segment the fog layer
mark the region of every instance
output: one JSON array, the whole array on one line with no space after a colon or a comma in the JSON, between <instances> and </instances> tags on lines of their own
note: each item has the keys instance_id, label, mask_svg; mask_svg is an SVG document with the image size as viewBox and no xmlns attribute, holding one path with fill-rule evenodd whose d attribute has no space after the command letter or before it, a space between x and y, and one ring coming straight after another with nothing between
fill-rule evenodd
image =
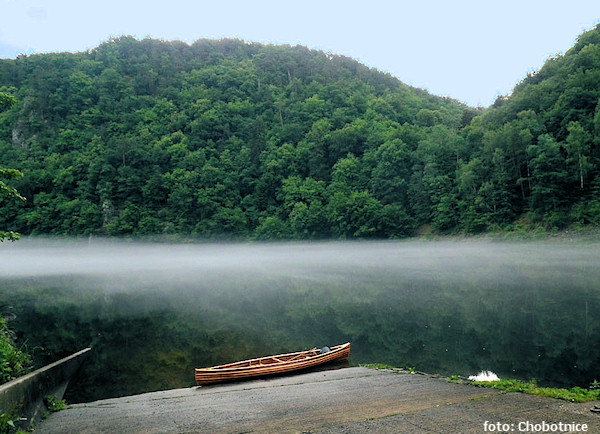
<instances>
[{"instance_id":1,"label":"fog layer","mask_svg":"<svg viewBox=\"0 0 600 434\"><path fill-rule=\"evenodd\" d=\"M454 280L478 277L487 281L514 281L516 270L546 270L550 279L559 271L565 278L585 272L590 277L600 277L600 243L546 242L438 241L286 243L224 244L170 244L115 241L56 241L27 239L14 243L0 243L0 278L9 278L78 275L101 277L138 278L151 277L152 281L170 279L197 281L200 276L228 278L232 276L272 275L312 279L339 277L349 272L355 279L362 274L366 276L389 273L397 277Z\"/></svg>"},{"instance_id":2,"label":"fog layer","mask_svg":"<svg viewBox=\"0 0 600 434\"><path fill-rule=\"evenodd\" d=\"M537 379L542 384L588 387L600 374L600 243L557 241L532 242L454 241L413 241L288 243L170 244L104 240L68 241L26 239L18 242L0 244L0 308L21 342L26 342L37 364L49 363L87 346L94 346L94 353L72 385L69 399L76 402L193 385L193 367L208 366L276 353L352 341L351 363L382 363L448 375L471 375L489 369L503 378Z\"/></svg>"}]
</instances>

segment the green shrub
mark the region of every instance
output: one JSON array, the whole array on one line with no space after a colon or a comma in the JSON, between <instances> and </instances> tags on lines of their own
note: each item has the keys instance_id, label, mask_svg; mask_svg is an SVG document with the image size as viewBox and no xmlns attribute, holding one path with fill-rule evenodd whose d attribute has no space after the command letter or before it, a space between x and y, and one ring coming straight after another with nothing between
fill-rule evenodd
<instances>
[{"instance_id":1,"label":"green shrub","mask_svg":"<svg viewBox=\"0 0 600 434\"><path fill-rule=\"evenodd\" d=\"M25 419L19 417L16 412L12 412L8 413L0 413L0 434L8 434L16 431L16 427L15 422L21 421Z\"/></svg>"},{"instance_id":2,"label":"green shrub","mask_svg":"<svg viewBox=\"0 0 600 434\"><path fill-rule=\"evenodd\" d=\"M44 397L44 402L47 408L52 412L57 412L65 409L66 407L66 402L63 400L58 400L55 396L51 395L49 395Z\"/></svg>"},{"instance_id":3,"label":"green shrub","mask_svg":"<svg viewBox=\"0 0 600 434\"><path fill-rule=\"evenodd\" d=\"M6 321L0 315L0 384L5 383L25 373L30 361L29 356L15 347L11 338L10 331L6 325Z\"/></svg>"}]
</instances>

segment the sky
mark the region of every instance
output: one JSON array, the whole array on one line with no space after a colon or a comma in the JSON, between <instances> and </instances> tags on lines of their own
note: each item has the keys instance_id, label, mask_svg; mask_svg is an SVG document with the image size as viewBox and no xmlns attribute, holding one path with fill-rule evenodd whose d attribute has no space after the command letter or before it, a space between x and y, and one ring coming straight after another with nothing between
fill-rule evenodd
<instances>
[{"instance_id":1,"label":"sky","mask_svg":"<svg viewBox=\"0 0 600 434\"><path fill-rule=\"evenodd\" d=\"M112 37L124 35L190 42L203 38L237 38L253 42L298 45L351 57L369 66L391 74L406 84L425 89L434 94L453 98L473 106L488 106L500 95L510 94L514 86L528 73L539 69L548 57L567 51L583 31L591 29L600 22L600 0L493 0L429 0L367 1L309 0L295 1L249 0L243 1L215 0L211 1L157 0L0 0L0 58L15 58L20 54L89 50Z\"/></svg>"}]
</instances>

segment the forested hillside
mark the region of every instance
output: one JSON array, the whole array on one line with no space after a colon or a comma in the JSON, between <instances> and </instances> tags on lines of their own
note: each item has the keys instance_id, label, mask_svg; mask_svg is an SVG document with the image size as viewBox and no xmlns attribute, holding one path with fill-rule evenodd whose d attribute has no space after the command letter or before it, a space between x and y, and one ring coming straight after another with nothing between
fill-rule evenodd
<instances>
[{"instance_id":1,"label":"forested hillside","mask_svg":"<svg viewBox=\"0 0 600 434\"><path fill-rule=\"evenodd\" d=\"M182 234L202 237L281 238L323 238L402 237L425 231L470 233L538 225L549 228L578 224L600 224L600 109L600 28L583 34L566 55L550 59L540 71L525 78L509 97L501 97L488 110L477 109L409 87L389 75L368 68L351 59L300 47L268 46L236 40L200 40L192 44L125 37L110 40L90 52L35 55L0 61L0 92L15 96L17 103L0 113L0 167L20 170L25 175L11 184L28 200L2 204L0 228L28 234L82 235L125 235Z\"/></svg>"}]
</instances>

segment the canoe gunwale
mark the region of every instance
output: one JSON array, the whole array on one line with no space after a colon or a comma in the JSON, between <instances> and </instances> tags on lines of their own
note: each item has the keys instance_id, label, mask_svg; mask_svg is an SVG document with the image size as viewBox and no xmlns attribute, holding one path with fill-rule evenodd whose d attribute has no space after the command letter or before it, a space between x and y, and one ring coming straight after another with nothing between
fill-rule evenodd
<instances>
[{"instance_id":1,"label":"canoe gunwale","mask_svg":"<svg viewBox=\"0 0 600 434\"><path fill-rule=\"evenodd\" d=\"M260 364L261 361L269 359L275 359L280 357L293 356L297 356L302 355L308 353L312 351L317 351L317 349L311 349L311 350L268 356L240 361L227 364L221 365L205 368L196 368L196 370L211 370L217 372L225 371L229 369L234 370L242 368L255 368L261 366L267 366L274 365L282 363L288 363L291 361L285 360L280 360L275 363L264 364ZM255 362L258 362L258 364L251 365ZM319 355L317 352L315 355Z\"/></svg>"},{"instance_id":2,"label":"canoe gunwale","mask_svg":"<svg viewBox=\"0 0 600 434\"><path fill-rule=\"evenodd\" d=\"M347 358L350 352L350 343L343 344L331 347L330 351L321 354L316 348L309 350L263 357L227 364L206 368L195 368L195 377L197 385L201 385L231 380L236 380L261 376L279 374L299 370L311 368L323 364ZM260 364L260 360L266 360L273 361L281 358L288 358L288 360L283 360L273 362L266 364ZM301 359L297 357L307 355L307 356ZM253 365L252 362L259 363Z\"/></svg>"}]
</instances>

